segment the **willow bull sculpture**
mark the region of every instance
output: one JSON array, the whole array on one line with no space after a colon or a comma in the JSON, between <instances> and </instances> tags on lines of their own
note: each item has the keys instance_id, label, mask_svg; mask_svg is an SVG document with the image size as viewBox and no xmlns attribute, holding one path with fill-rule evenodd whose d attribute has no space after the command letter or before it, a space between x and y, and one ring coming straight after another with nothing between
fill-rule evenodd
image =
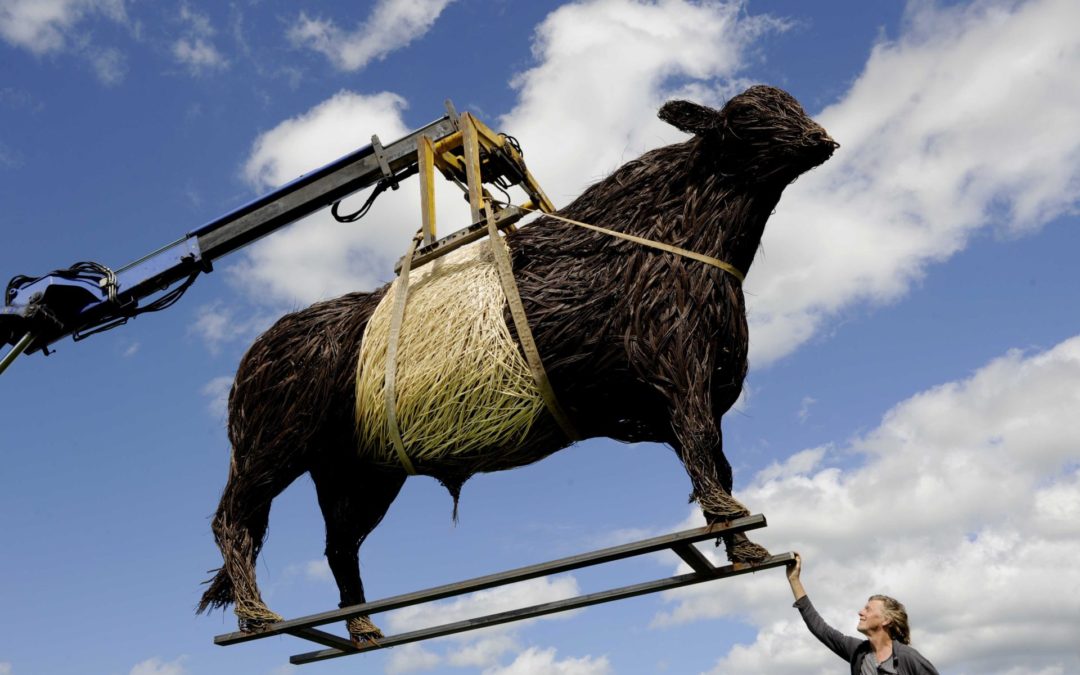
<instances>
[{"instance_id":1,"label":"willow bull sculpture","mask_svg":"<svg viewBox=\"0 0 1080 675\"><path fill-rule=\"evenodd\" d=\"M675 450L691 479L692 495L710 522L749 514L732 496L732 469L722 450L720 419L739 397L747 368L748 334L742 288L736 275L697 261L543 217L506 237L523 306L557 399L582 436L667 443ZM302 473L310 472L326 524L326 555L344 606L366 602L358 564L359 545L380 522L408 476L401 464L387 459L386 448L364 447L357 425L357 359L369 320L388 291L386 287L370 293L353 293L286 315L254 342L239 366L230 396L228 431L233 450L227 483L211 527L224 560L201 599L198 611L234 604L241 630L253 631L280 619L262 601L255 581L255 563L266 533L271 501ZM565 217L618 230L716 258L745 272L752 262L768 218L788 183L829 158L837 145L786 91L755 85L717 110L684 101L670 101L659 110L659 118L692 135L689 140L647 152L591 187L559 213ZM512 468L539 460L571 443L551 416L543 412L511 452L501 447L478 448L462 456L414 460L416 472L440 480L457 500L462 485L472 474ZM769 554L740 535L724 540L732 561L755 561ZM349 634L358 641L380 637L379 629L364 616L348 622Z\"/></svg>"}]
</instances>

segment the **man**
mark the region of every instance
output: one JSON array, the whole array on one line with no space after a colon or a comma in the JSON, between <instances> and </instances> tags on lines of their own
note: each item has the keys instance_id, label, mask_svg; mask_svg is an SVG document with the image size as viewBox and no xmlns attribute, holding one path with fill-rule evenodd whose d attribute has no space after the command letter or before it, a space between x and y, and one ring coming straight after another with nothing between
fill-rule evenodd
<instances>
[{"instance_id":1,"label":"man","mask_svg":"<svg viewBox=\"0 0 1080 675\"><path fill-rule=\"evenodd\" d=\"M788 579L796 601L794 605L800 612L810 632L831 650L850 664L852 675L939 675L931 663L910 645L910 632L906 610L902 604L888 596L878 595L871 596L866 605L859 613L858 631L866 636L865 640L845 635L828 625L815 610L800 581L801 557L796 553L795 562L788 565Z\"/></svg>"}]
</instances>

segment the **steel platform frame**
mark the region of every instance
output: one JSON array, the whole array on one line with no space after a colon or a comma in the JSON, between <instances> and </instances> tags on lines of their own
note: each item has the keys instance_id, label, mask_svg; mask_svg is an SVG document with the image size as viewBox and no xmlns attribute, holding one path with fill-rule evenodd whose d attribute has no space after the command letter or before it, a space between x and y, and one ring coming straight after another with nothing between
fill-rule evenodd
<instances>
[{"instance_id":1,"label":"steel platform frame","mask_svg":"<svg viewBox=\"0 0 1080 675\"><path fill-rule=\"evenodd\" d=\"M292 655L290 662L297 665L368 652L438 637L643 595L782 566L794 561L794 554L790 552L772 556L758 563L738 563L722 566L714 566L693 544L697 542L766 527L764 515L757 514L742 518L628 543L534 565L276 623L257 633L237 632L215 636L214 643L224 646L285 634L292 635L326 647L321 650ZM694 570L689 573L450 623L384 637L375 642L357 645L350 640L318 629L317 626L438 600L536 578L635 557L670 549Z\"/></svg>"}]
</instances>

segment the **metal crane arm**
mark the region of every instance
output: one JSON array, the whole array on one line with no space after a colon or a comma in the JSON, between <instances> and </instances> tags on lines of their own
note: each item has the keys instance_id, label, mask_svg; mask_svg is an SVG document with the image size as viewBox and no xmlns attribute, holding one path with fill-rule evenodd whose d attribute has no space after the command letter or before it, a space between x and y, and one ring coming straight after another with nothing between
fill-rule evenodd
<instances>
[{"instance_id":1,"label":"metal crane arm","mask_svg":"<svg viewBox=\"0 0 1080 675\"><path fill-rule=\"evenodd\" d=\"M48 346L70 334L76 341L122 324L142 313L163 309L174 303L201 273L211 272L216 260L331 204L339 221L356 220L379 192L390 187L397 189L399 180L420 172L426 187L431 185L433 167L463 187L479 182L467 177L465 154L462 144L462 124L479 131L484 161L476 161L480 181L521 186L544 211L552 208L526 168L515 142L491 131L467 113L459 117L449 100L445 116L385 146L373 135L372 144L355 151L205 225L143 257L115 270L98 263L82 263L38 277L17 275L8 284L0 311L0 344L15 345L0 362L0 372L22 352L48 351ZM364 209L350 217L337 214L339 200L373 185L377 186ZM434 222L424 253L452 247L479 235L464 231L434 242ZM512 207L495 214L502 228L510 226L525 213ZM423 167L418 160L418 148L436 153Z\"/></svg>"},{"instance_id":2,"label":"metal crane arm","mask_svg":"<svg viewBox=\"0 0 1080 675\"><path fill-rule=\"evenodd\" d=\"M77 340L121 324L140 313L159 310L171 305L200 273L209 272L216 260L351 194L383 181L386 187L415 172L417 144L421 135L440 140L456 132L458 118L451 108L447 115L382 148L375 136L372 143L218 218L144 257L115 270L96 263L83 263L39 277L17 276L9 282L0 312L0 343L22 344L22 351L47 350L47 346L70 334Z\"/></svg>"}]
</instances>

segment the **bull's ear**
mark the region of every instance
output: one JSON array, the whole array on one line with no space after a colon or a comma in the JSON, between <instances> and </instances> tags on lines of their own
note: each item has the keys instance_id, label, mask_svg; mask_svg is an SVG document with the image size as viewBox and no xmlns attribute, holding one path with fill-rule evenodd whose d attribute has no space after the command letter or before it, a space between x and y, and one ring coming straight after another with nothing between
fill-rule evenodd
<instances>
[{"instance_id":1,"label":"bull's ear","mask_svg":"<svg viewBox=\"0 0 1080 675\"><path fill-rule=\"evenodd\" d=\"M673 100L663 104L658 113L658 117L664 121L687 133L696 134L703 134L720 126L721 117L719 112L708 107L685 100Z\"/></svg>"}]
</instances>

